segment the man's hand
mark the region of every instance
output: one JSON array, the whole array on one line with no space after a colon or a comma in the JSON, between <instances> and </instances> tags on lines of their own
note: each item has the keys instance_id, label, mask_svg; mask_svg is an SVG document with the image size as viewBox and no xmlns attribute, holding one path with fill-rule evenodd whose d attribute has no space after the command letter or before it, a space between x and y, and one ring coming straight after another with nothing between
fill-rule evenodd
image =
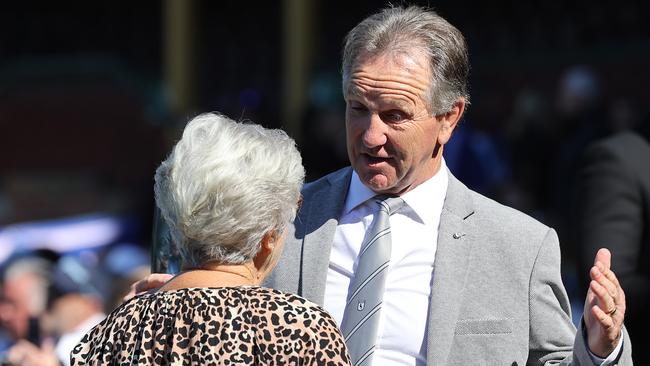
<instances>
[{"instance_id":1,"label":"man's hand","mask_svg":"<svg viewBox=\"0 0 650 366\"><path fill-rule=\"evenodd\" d=\"M151 290L157 289L161 287L172 278L175 276L171 274L161 273L154 273L149 275L143 279L136 282L131 285L129 291L123 298L123 302L125 302L136 296Z\"/></svg>"},{"instance_id":2,"label":"man's hand","mask_svg":"<svg viewBox=\"0 0 650 366\"><path fill-rule=\"evenodd\" d=\"M622 333L622 329L626 307L624 291L621 287L617 278L610 268L611 264L611 254L608 249L601 248L596 254L594 265L590 271L591 282L587 294L584 311L584 319L587 330L588 344L589 348L593 354L601 358L606 358L616 348Z\"/></svg>"}]
</instances>

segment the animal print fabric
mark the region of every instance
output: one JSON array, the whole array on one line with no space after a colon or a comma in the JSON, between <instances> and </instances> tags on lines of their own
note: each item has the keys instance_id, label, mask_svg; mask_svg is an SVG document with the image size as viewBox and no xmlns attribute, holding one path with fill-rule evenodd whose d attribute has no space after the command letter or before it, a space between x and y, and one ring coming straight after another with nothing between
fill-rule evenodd
<instances>
[{"instance_id":1,"label":"animal print fabric","mask_svg":"<svg viewBox=\"0 0 650 366\"><path fill-rule=\"evenodd\" d=\"M133 298L119 307L87 334L71 353L71 365L321 365L330 366L349 365L349 357L342 337L333 318L320 307L299 296L260 287L225 287L221 288L194 288L152 293Z\"/></svg>"}]
</instances>

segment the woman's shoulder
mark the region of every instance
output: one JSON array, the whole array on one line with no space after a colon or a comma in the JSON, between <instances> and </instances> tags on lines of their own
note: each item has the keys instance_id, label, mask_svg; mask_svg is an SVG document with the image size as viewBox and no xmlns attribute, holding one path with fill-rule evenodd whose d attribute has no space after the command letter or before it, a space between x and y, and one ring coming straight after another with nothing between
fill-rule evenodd
<instances>
[{"instance_id":1,"label":"woman's shoulder","mask_svg":"<svg viewBox=\"0 0 650 366\"><path fill-rule=\"evenodd\" d=\"M187 288L141 295L120 306L123 311L134 307L151 306L155 304L174 302L182 298L184 302L188 301L215 306L238 307L242 306L250 310L257 309L264 311L278 311L294 313L308 313L327 318L332 318L322 307L298 295L266 287L254 286L238 286L234 287L223 287Z\"/></svg>"},{"instance_id":2,"label":"woman's shoulder","mask_svg":"<svg viewBox=\"0 0 650 366\"><path fill-rule=\"evenodd\" d=\"M253 298L259 299L261 301L261 305L268 305L272 307L275 305L281 306L281 310L296 310L315 313L330 318L330 316L319 304L314 303L299 295L265 287L252 287L249 294Z\"/></svg>"},{"instance_id":3,"label":"woman's shoulder","mask_svg":"<svg viewBox=\"0 0 650 366\"><path fill-rule=\"evenodd\" d=\"M272 328L285 330L290 329L312 336L316 333L339 333L336 322L332 316L320 306L298 295L284 292L272 288L253 286L232 287L188 288L164 292L159 292L140 296L122 305L111 317L121 319L128 313L130 318L144 310L155 313L157 317L171 315L165 312L173 313L172 308L182 312L198 314L212 314L215 308L217 314L240 318L244 323L259 324L266 324Z\"/></svg>"}]
</instances>

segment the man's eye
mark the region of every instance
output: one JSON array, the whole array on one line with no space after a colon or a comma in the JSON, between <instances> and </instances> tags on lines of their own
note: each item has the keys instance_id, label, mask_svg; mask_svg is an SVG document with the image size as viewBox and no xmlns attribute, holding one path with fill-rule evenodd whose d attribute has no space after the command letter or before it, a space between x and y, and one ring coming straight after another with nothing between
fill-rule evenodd
<instances>
[{"instance_id":1,"label":"man's eye","mask_svg":"<svg viewBox=\"0 0 650 366\"><path fill-rule=\"evenodd\" d=\"M367 109L364 105L358 104L352 104L350 108L355 111L367 111Z\"/></svg>"},{"instance_id":2,"label":"man's eye","mask_svg":"<svg viewBox=\"0 0 650 366\"><path fill-rule=\"evenodd\" d=\"M397 111L388 111L390 112L385 112L381 114L381 119L386 122L393 123L402 122L405 118L406 120L406 116L403 112Z\"/></svg>"}]
</instances>

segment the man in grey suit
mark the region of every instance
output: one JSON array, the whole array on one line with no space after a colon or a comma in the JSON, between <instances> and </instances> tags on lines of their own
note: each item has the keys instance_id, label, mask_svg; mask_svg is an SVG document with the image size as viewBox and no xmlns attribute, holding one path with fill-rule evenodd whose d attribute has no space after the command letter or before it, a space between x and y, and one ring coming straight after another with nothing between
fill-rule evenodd
<instances>
[{"instance_id":1,"label":"man in grey suit","mask_svg":"<svg viewBox=\"0 0 650 366\"><path fill-rule=\"evenodd\" d=\"M351 334L372 322L376 333L368 333L373 346L354 361L366 365L540 365L563 364L586 365L632 364L630 340L623 325L626 304L624 293L610 267L610 252L599 250L591 274L582 328L577 333L571 321L569 301L561 280L559 243L554 230L523 214L470 191L448 171L441 155L468 103L467 78L469 68L466 45L461 32L435 13L418 7L388 8L365 19L348 34L343 55L343 91L346 102L347 149L352 166L333 173L303 187L303 205L288 233L282 257L265 285L295 293L322 305L346 328L353 312L369 312L358 324L352 324ZM359 285L355 275L369 268L359 268L375 239L364 238L376 230L375 219L381 216L376 196L398 197L405 203L396 213L380 202L392 215L388 221L392 247L387 261ZM368 308L365 300L351 301L361 287L373 281L383 273L379 306ZM133 291L149 288L165 278L155 275L135 285Z\"/></svg>"},{"instance_id":2,"label":"man in grey suit","mask_svg":"<svg viewBox=\"0 0 650 366\"><path fill-rule=\"evenodd\" d=\"M347 145L351 166L306 185L303 191L304 204L288 234L283 256L267 284L281 290L297 293L323 306L344 324L360 255L366 249L361 244L377 210L372 201L375 195L400 196L407 204L390 218L392 247L375 346L360 363L380 365L508 365L569 363L584 365L607 364L631 364L631 344L623 325L626 298L610 266L610 252L601 249L590 272L591 280L582 328L577 334L571 322L569 301L560 277L560 253L556 232L527 216L469 190L447 170L441 155L468 103L467 76L469 68L465 41L459 31L435 13L418 7L386 9L363 20L347 35L343 57L343 91L346 102ZM365 311L360 300L357 311Z\"/></svg>"}]
</instances>

